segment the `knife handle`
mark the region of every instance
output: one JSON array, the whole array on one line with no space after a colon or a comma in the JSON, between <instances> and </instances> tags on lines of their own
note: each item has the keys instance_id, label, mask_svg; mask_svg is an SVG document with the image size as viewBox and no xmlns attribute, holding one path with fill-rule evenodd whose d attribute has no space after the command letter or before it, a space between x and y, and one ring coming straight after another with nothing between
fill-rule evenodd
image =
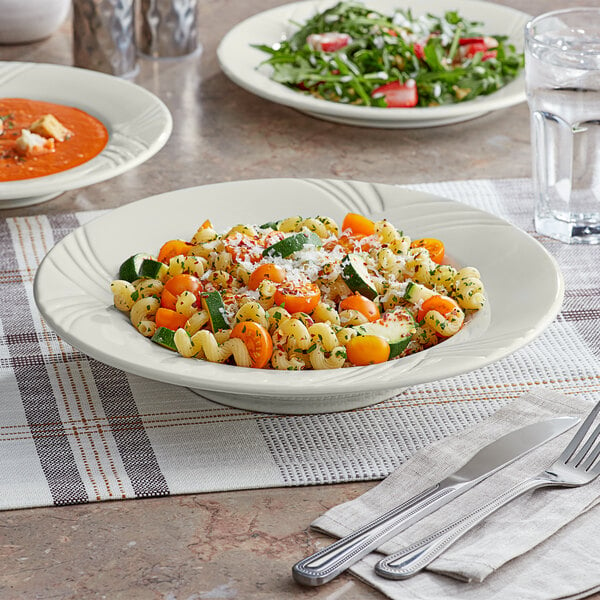
<instances>
[{"instance_id":1,"label":"knife handle","mask_svg":"<svg viewBox=\"0 0 600 600\"><path fill-rule=\"evenodd\" d=\"M292 570L293 577L299 583L309 586L318 586L328 582L373 550L405 528L423 513L428 514L435 509L434 503L448 494L455 491L461 484L446 487L438 483L372 521L351 534L295 564Z\"/></svg>"},{"instance_id":2,"label":"knife handle","mask_svg":"<svg viewBox=\"0 0 600 600\"><path fill-rule=\"evenodd\" d=\"M522 481L514 486L460 519L400 551L388 556L377 563L375 570L377 574L388 579L406 579L416 574L426 567L465 534L491 514L512 500L530 490L549 485L548 481L535 477Z\"/></svg>"}]
</instances>

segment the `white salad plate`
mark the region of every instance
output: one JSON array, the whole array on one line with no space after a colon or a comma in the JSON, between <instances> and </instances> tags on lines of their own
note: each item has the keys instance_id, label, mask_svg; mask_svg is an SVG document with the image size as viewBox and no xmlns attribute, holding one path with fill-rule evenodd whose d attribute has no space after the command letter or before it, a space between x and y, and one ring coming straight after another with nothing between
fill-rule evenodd
<instances>
[{"instance_id":1,"label":"white salad plate","mask_svg":"<svg viewBox=\"0 0 600 600\"><path fill-rule=\"evenodd\" d=\"M261 64L270 56L252 46L256 44L273 45L296 31L293 23L302 24L315 14L335 4L335 0L309 0L276 7L248 18L229 31L220 43L217 54L222 70L230 79L243 88L263 98L298 110L314 117L344 124L378 128L418 128L444 125L468 120L492 111L518 104L526 99L523 71L516 79L494 93L457 104L434 107L392 108L357 106L326 101L291 89L270 79L272 67ZM531 17L523 12L490 2L471 0L365 0L363 4L380 12L391 15L395 9L411 9L415 17L428 13L441 16L447 11L454 10L467 19L482 23L480 29L483 34L506 35L517 51L522 52L524 26Z\"/></svg>"},{"instance_id":2,"label":"white salad plate","mask_svg":"<svg viewBox=\"0 0 600 600\"><path fill-rule=\"evenodd\" d=\"M226 405L249 410L289 414L331 412L362 407L387 399L409 386L462 374L503 358L528 343L545 329L557 314L563 299L563 280L555 261L536 240L502 219L459 202L390 185L338 180L294 179L262 179L215 184L169 192L124 205L85 224L58 242L44 259L37 272L34 285L35 302L48 325L67 342L92 357L119 369L147 378L191 388L207 398ZM125 314L114 308L110 285L125 258L142 251L155 255L162 244L172 238L190 239L203 221L209 217L218 231L240 223L258 224L297 214L301 208L302 215L327 215L341 223L346 212L358 212L376 219L385 217L411 237L435 237L443 240L450 260L455 264L479 268L488 300L486 307L474 315L457 335L425 351L381 364L332 370L296 372L246 368L185 358L152 342L138 333Z\"/></svg>"},{"instance_id":3,"label":"white salad plate","mask_svg":"<svg viewBox=\"0 0 600 600\"><path fill-rule=\"evenodd\" d=\"M122 79L94 71L59 65L18 62L0 62L0 95L6 98L22 98L44 101L76 107L88 113L102 122L108 131L109 137L107 145L100 154L83 164L68 170L51 175L16 181L0 182L0 209L31 205L46 201L65 191L90 185L119 175L146 161L160 150L169 138L172 128L172 119L169 111L162 101L151 93L137 85Z\"/></svg>"}]
</instances>

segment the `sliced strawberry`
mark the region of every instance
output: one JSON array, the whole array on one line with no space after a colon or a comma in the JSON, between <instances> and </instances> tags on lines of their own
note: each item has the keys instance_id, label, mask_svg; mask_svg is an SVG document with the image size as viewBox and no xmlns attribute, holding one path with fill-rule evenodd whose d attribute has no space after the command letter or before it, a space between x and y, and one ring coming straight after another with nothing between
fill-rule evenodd
<instances>
[{"instance_id":1,"label":"sliced strawberry","mask_svg":"<svg viewBox=\"0 0 600 600\"><path fill-rule=\"evenodd\" d=\"M464 46L464 45L477 44L484 44L484 38L482 37L473 37L469 38L460 38L459 41L459 45Z\"/></svg>"},{"instance_id":2,"label":"sliced strawberry","mask_svg":"<svg viewBox=\"0 0 600 600\"><path fill-rule=\"evenodd\" d=\"M314 50L326 52L334 52L348 45L352 40L351 36L345 33L335 32L328 32L321 34L310 34L307 38L307 44Z\"/></svg>"},{"instance_id":3,"label":"sliced strawberry","mask_svg":"<svg viewBox=\"0 0 600 600\"><path fill-rule=\"evenodd\" d=\"M458 41L461 48L461 53L464 58L473 58L478 52L482 53L482 59L483 61L497 56L497 51L491 50L499 45L496 39L491 37L479 38L462 38Z\"/></svg>"},{"instance_id":4,"label":"sliced strawberry","mask_svg":"<svg viewBox=\"0 0 600 600\"><path fill-rule=\"evenodd\" d=\"M372 93L372 97L377 97L384 96L388 107L413 107L417 105L418 99L418 93L415 80L410 79L403 83L399 81L394 81L376 88Z\"/></svg>"}]
</instances>

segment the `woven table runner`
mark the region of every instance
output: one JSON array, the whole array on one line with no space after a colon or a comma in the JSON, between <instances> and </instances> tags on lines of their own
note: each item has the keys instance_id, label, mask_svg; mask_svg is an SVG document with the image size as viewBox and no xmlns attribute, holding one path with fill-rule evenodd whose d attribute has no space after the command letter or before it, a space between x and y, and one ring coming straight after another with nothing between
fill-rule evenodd
<instances>
[{"instance_id":1,"label":"woven table runner","mask_svg":"<svg viewBox=\"0 0 600 600\"><path fill-rule=\"evenodd\" d=\"M540 239L558 261L566 279L566 296L561 314L539 338L504 360L462 376L413 387L400 395L365 409L324 415L282 416L247 412L213 403L186 389L132 376L87 357L60 340L41 319L34 303L32 286L36 268L47 251L68 232L101 213L84 213L2 219L0 223L0 444L0 508L6 509L202 492L382 479L421 447L481 421L529 389L541 386L594 399L600 389L600 268L600 246L569 246L544 238ZM409 187L459 200L500 216L532 234L532 205L530 180L461 181L413 186Z\"/></svg>"}]
</instances>

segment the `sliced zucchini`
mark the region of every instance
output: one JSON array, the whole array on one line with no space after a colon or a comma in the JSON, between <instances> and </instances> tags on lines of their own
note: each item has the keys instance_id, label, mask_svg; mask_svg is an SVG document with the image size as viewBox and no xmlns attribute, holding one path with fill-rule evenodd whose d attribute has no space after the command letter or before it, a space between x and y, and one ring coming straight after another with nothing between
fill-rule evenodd
<instances>
[{"instance_id":1,"label":"sliced zucchini","mask_svg":"<svg viewBox=\"0 0 600 600\"><path fill-rule=\"evenodd\" d=\"M274 221L270 222L267 222L259 226L259 229L269 229L277 230L278 228L279 223Z\"/></svg>"},{"instance_id":2,"label":"sliced zucchini","mask_svg":"<svg viewBox=\"0 0 600 600\"><path fill-rule=\"evenodd\" d=\"M378 294L372 279L368 272L363 258L359 254L351 253L343 258L341 262L342 272L342 277L351 290L373 300Z\"/></svg>"},{"instance_id":3,"label":"sliced zucchini","mask_svg":"<svg viewBox=\"0 0 600 600\"><path fill-rule=\"evenodd\" d=\"M281 240L264 249L262 255L270 257L278 256L281 257L286 257L302 249L306 241L306 236L301 233L292 235Z\"/></svg>"},{"instance_id":4,"label":"sliced zucchini","mask_svg":"<svg viewBox=\"0 0 600 600\"><path fill-rule=\"evenodd\" d=\"M390 344L390 354L389 359L399 356L406 348L416 331L416 326L414 318L410 312L405 309L397 309L393 312L385 313L379 320L352 327L361 335L376 335L385 339Z\"/></svg>"},{"instance_id":5,"label":"sliced zucchini","mask_svg":"<svg viewBox=\"0 0 600 600\"><path fill-rule=\"evenodd\" d=\"M132 282L140 277L140 270L144 261L152 258L149 254L139 253L134 255L133 255L123 262L119 269L119 279Z\"/></svg>"},{"instance_id":6,"label":"sliced zucchini","mask_svg":"<svg viewBox=\"0 0 600 600\"><path fill-rule=\"evenodd\" d=\"M311 231L306 234L307 240L306 244L314 245L316 247L321 247L323 246L323 242L321 238L315 233Z\"/></svg>"},{"instance_id":7,"label":"sliced zucchini","mask_svg":"<svg viewBox=\"0 0 600 600\"><path fill-rule=\"evenodd\" d=\"M308 233L310 234L298 233L294 234L279 241L264 249L262 254L266 257L273 257L278 256L284 258L289 256L298 251L302 250L304 246L309 244L317 246L322 246L322 241L320 237L312 232Z\"/></svg>"},{"instance_id":8,"label":"sliced zucchini","mask_svg":"<svg viewBox=\"0 0 600 600\"><path fill-rule=\"evenodd\" d=\"M425 301L434 296L439 294L434 291L421 284L413 282L409 282L406 288L404 295L404 299L414 304Z\"/></svg>"},{"instance_id":9,"label":"sliced zucchini","mask_svg":"<svg viewBox=\"0 0 600 600\"><path fill-rule=\"evenodd\" d=\"M214 291L202 296L201 301L203 309L207 311L213 333L215 333L220 330L229 329L230 325L227 319L226 311L224 303L220 293L218 291Z\"/></svg>"},{"instance_id":10,"label":"sliced zucchini","mask_svg":"<svg viewBox=\"0 0 600 600\"><path fill-rule=\"evenodd\" d=\"M175 332L172 330L165 327L159 327L155 332L151 339L154 342L162 346L171 350L177 350L174 339Z\"/></svg>"},{"instance_id":11,"label":"sliced zucchini","mask_svg":"<svg viewBox=\"0 0 600 600\"><path fill-rule=\"evenodd\" d=\"M155 279L160 279L162 275L166 272L168 268L166 264L162 262L152 259L148 259L143 260L140 267L139 272L140 277Z\"/></svg>"}]
</instances>

